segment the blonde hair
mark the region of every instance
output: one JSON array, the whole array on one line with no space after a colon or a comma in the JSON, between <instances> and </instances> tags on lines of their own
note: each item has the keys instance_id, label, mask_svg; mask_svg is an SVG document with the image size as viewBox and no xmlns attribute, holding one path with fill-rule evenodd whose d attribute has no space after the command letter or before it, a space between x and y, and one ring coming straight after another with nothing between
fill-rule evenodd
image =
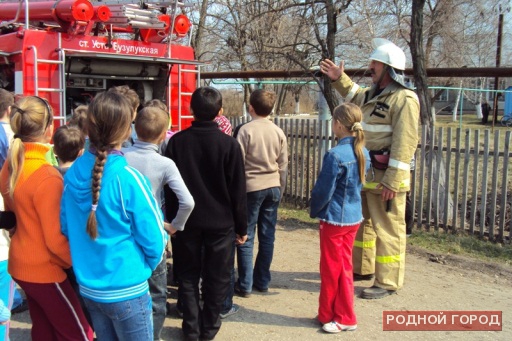
<instances>
[{"instance_id":1,"label":"blonde hair","mask_svg":"<svg viewBox=\"0 0 512 341\"><path fill-rule=\"evenodd\" d=\"M135 120L135 128L138 138L147 142L153 141L157 139L161 136L163 132L167 130L169 119L168 114L164 111L157 107L153 107L149 106L151 107L146 107L140 110Z\"/></svg>"},{"instance_id":2,"label":"blonde hair","mask_svg":"<svg viewBox=\"0 0 512 341\"><path fill-rule=\"evenodd\" d=\"M354 149L358 163L360 179L363 184L365 183L365 164L366 162L363 150L365 143L365 139L362 124L362 117L363 115L361 109L356 105L352 103L343 103L335 108L333 112L333 119L339 122L349 131L355 134Z\"/></svg>"},{"instance_id":3,"label":"blonde hair","mask_svg":"<svg viewBox=\"0 0 512 341\"><path fill-rule=\"evenodd\" d=\"M120 86L116 86L109 89L108 92L115 92L122 95L123 96L128 99L134 112L137 112L137 110L140 104L140 99L136 91L130 88L130 87L126 85L122 85Z\"/></svg>"},{"instance_id":4,"label":"blonde hair","mask_svg":"<svg viewBox=\"0 0 512 341\"><path fill-rule=\"evenodd\" d=\"M79 106L75 108L71 119L69 120L68 124L71 126L77 126L86 137L87 135L86 123L87 117L87 112L88 108L87 105L79 105Z\"/></svg>"},{"instance_id":5,"label":"blonde hair","mask_svg":"<svg viewBox=\"0 0 512 341\"><path fill-rule=\"evenodd\" d=\"M167 105L162 101L158 99L154 99L147 101L144 105L144 107L156 107L162 110L167 113L169 111Z\"/></svg>"},{"instance_id":6,"label":"blonde hair","mask_svg":"<svg viewBox=\"0 0 512 341\"><path fill-rule=\"evenodd\" d=\"M167 129L170 129L172 125L172 117L166 104L162 101L158 99L153 99L148 101L144 104L144 108L153 107L159 108L160 109L164 111L168 117L168 122Z\"/></svg>"},{"instance_id":7,"label":"blonde hair","mask_svg":"<svg viewBox=\"0 0 512 341\"><path fill-rule=\"evenodd\" d=\"M20 98L12 107L10 124L14 134L14 138L10 148L7 159L9 172L9 195L13 197L15 188L20 176L24 164L25 148L23 142L34 142L44 135L47 128L52 124L53 116L53 111L47 101L41 97L33 96Z\"/></svg>"},{"instance_id":8,"label":"blonde hair","mask_svg":"<svg viewBox=\"0 0 512 341\"><path fill-rule=\"evenodd\" d=\"M96 215L95 212L98 204L103 173L108 154L114 147L120 145L126 138L130 128L133 117L132 107L128 99L121 94L114 91L98 93L88 107L87 124L87 129L91 145L96 149L96 157L92 177L92 205L87 224L87 234L94 240L98 236Z\"/></svg>"}]
</instances>

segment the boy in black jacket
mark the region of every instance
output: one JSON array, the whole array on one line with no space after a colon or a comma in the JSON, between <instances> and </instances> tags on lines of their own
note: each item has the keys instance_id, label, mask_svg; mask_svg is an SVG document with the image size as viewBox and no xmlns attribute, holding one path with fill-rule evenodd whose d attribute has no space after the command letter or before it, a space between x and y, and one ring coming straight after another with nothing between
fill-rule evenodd
<instances>
[{"instance_id":1,"label":"boy in black jacket","mask_svg":"<svg viewBox=\"0 0 512 341\"><path fill-rule=\"evenodd\" d=\"M220 311L230 284L230 272L233 266L232 252L234 242L238 245L243 244L247 238L247 215L245 174L240 146L236 140L220 131L214 119L218 114L222 114L222 97L219 91L210 87L200 87L191 96L191 110L195 119L191 127L174 135L169 141L165 154L175 162L187 187L195 200L195 207L188 220L183 231L177 232L173 258L180 283L178 292L179 298L183 305L183 318L182 329L187 340L212 340L220 328ZM166 191L165 198L167 219L171 219L177 209L178 202L170 191ZM200 309L198 288L200 275L203 277L202 290L204 305Z\"/></svg>"}]
</instances>

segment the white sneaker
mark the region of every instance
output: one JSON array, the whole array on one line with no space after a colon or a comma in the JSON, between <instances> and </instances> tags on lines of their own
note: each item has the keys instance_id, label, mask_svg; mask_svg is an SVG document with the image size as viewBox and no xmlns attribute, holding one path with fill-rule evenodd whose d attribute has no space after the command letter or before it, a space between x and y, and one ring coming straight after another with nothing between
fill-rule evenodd
<instances>
[{"instance_id":1,"label":"white sneaker","mask_svg":"<svg viewBox=\"0 0 512 341\"><path fill-rule=\"evenodd\" d=\"M342 331L353 331L357 329L357 325L344 325L333 321L323 325L322 329L326 332L331 333L338 333Z\"/></svg>"}]
</instances>

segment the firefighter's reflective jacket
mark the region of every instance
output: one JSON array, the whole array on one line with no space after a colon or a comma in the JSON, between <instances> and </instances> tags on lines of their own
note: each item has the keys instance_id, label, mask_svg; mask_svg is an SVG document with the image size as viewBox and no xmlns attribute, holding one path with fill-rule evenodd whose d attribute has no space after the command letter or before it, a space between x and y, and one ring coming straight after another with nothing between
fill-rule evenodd
<instances>
[{"instance_id":1,"label":"firefighter's reflective jacket","mask_svg":"<svg viewBox=\"0 0 512 341\"><path fill-rule=\"evenodd\" d=\"M410 190L410 164L418 143L419 101L415 92L405 88L394 82L390 83L381 93L373 97L375 87L367 88L361 88L348 77L344 72L341 77L331 85L344 97L346 102L351 102L360 106L363 113L363 125L366 142L366 148L371 151L379 151L383 150L389 152L389 162L387 170L379 170L374 167L368 172L367 179L364 189L374 191L377 184L381 183L391 190L398 192L404 192Z\"/></svg>"}]
</instances>

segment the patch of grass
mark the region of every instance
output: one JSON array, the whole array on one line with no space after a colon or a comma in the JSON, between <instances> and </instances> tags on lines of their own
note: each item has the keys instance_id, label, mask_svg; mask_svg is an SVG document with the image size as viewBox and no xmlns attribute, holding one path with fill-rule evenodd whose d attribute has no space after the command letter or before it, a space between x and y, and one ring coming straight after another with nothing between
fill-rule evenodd
<instances>
[{"instance_id":1,"label":"patch of grass","mask_svg":"<svg viewBox=\"0 0 512 341\"><path fill-rule=\"evenodd\" d=\"M309 217L309 211L305 209L299 209L295 208L291 205L284 203L279 207L278 214L278 219L286 220L287 219L295 219L300 221L304 223L317 223L318 219Z\"/></svg>"},{"instance_id":2,"label":"patch of grass","mask_svg":"<svg viewBox=\"0 0 512 341\"><path fill-rule=\"evenodd\" d=\"M318 228L318 219L314 219L309 217L309 212L304 209L298 209L291 205L284 203L280 205L278 212L278 223L289 229L302 228Z\"/></svg>"},{"instance_id":3,"label":"patch of grass","mask_svg":"<svg viewBox=\"0 0 512 341\"><path fill-rule=\"evenodd\" d=\"M512 245L506 245L498 243L494 243L480 239L475 236L464 234L456 234L446 233L442 231L437 232L435 231L429 232L416 230L407 240L407 244L422 247L422 248L447 254L453 254L467 256L478 259L496 261L510 265L512 262Z\"/></svg>"}]
</instances>

